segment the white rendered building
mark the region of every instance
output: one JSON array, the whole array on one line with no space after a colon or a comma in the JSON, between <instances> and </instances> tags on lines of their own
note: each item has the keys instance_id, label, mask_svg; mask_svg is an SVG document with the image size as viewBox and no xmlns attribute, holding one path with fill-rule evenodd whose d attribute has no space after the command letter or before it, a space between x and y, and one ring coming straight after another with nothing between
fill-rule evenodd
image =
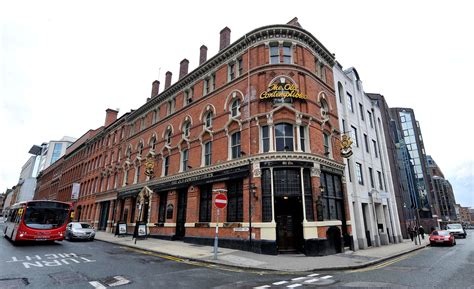
<instances>
[{"instance_id":1,"label":"white rendered building","mask_svg":"<svg viewBox=\"0 0 474 289\"><path fill-rule=\"evenodd\" d=\"M361 81L357 72L353 67L344 71L338 62L334 68L334 74L339 120L341 131L352 139L352 155L346 159L345 177L352 225L354 245L354 250L400 242L402 239L389 163L381 118L381 113L376 101L372 100L364 93Z\"/></svg>"}]
</instances>

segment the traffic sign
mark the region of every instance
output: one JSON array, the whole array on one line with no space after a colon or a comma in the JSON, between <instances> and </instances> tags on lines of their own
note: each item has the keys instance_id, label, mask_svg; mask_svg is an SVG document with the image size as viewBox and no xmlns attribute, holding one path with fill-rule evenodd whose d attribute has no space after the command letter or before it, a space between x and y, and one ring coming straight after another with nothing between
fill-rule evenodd
<instances>
[{"instance_id":1,"label":"traffic sign","mask_svg":"<svg viewBox=\"0 0 474 289\"><path fill-rule=\"evenodd\" d=\"M217 208L222 209L226 207L227 205L227 199L226 195L222 194L217 194L215 198L214 203Z\"/></svg>"}]
</instances>

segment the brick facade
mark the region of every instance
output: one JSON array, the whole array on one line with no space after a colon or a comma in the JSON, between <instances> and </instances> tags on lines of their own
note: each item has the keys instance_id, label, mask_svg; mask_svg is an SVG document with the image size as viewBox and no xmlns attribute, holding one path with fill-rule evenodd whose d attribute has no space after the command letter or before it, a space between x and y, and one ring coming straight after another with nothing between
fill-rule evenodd
<instances>
[{"instance_id":1,"label":"brick facade","mask_svg":"<svg viewBox=\"0 0 474 289\"><path fill-rule=\"evenodd\" d=\"M151 98L139 108L106 125L78 149L83 157L66 166L66 173L73 174L63 186L78 180L76 168L80 168L81 193L76 205L76 215L79 219L94 222L100 230L114 231L116 222L125 221L131 234L137 221L146 222L150 235L159 238L176 239L205 244L212 243L218 212L209 200L214 200L216 192L224 192L232 201L226 209L221 210L219 220L221 245L264 253L275 254L284 249L301 251L309 255L322 255L340 252L343 241L350 239L351 230L347 202L344 198L341 219L327 219L320 210L332 210L318 205L318 200L332 198L321 194L320 173L330 174L340 185L337 192L346 195L343 174L344 165L339 151L340 137L332 71L335 57L308 32L298 26L288 25L273 25L256 29L230 44L230 29L226 28L221 31L221 49L217 55L207 61L202 48L199 67L187 73L187 59L182 63L178 82L171 84L171 73L166 73L165 90L159 93L155 82ZM260 99L263 92L292 94L298 97ZM212 141L210 164L206 164L206 145ZM293 243L282 243L284 233L292 235ZM297 230L281 229L292 222L298 226ZM208 217L205 204L210 204L210 219L202 220L204 215ZM283 211L285 202L292 205L292 211ZM329 135L329 148L325 146L323 135ZM265 181L268 186L263 189L262 174L268 177ZM289 180L276 177L285 174L293 177ZM273 84L281 87L270 91ZM209 189L212 194L204 200Z\"/></svg>"}]
</instances>

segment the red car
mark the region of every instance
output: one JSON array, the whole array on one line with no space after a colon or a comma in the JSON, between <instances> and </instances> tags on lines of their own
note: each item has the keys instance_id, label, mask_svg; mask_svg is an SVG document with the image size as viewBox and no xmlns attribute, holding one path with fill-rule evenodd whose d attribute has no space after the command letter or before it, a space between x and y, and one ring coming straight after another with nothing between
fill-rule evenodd
<instances>
[{"instance_id":1,"label":"red car","mask_svg":"<svg viewBox=\"0 0 474 289\"><path fill-rule=\"evenodd\" d=\"M431 247L439 244L447 244L451 246L452 246L456 245L456 241L454 236L448 231L444 230L438 230L432 232L429 238L430 243Z\"/></svg>"}]
</instances>

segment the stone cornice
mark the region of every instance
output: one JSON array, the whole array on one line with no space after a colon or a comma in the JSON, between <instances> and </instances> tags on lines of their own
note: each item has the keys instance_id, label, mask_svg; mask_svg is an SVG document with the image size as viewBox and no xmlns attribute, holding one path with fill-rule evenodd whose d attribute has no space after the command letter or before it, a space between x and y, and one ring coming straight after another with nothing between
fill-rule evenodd
<instances>
[{"instance_id":1,"label":"stone cornice","mask_svg":"<svg viewBox=\"0 0 474 289\"><path fill-rule=\"evenodd\" d=\"M335 63L335 57L310 33L302 28L291 25L286 25L280 24L261 27L254 30L246 34L213 57L189 73L177 82L149 101L133 112L127 117L127 121L132 121L159 104L178 93L197 80L208 74L214 69L225 63L231 61L245 49L258 43L264 43L275 39L284 41L295 42L310 48L324 60L331 68Z\"/></svg>"},{"instance_id":2,"label":"stone cornice","mask_svg":"<svg viewBox=\"0 0 474 289\"><path fill-rule=\"evenodd\" d=\"M124 192L136 190L143 188L145 186L152 186L178 180L202 175L216 172L228 169L231 169L259 162L280 161L298 161L315 162L344 172L345 165L337 162L311 153L293 152L285 152L287 153L276 152L272 153L258 154L258 155L227 161L223 163L191 170L164 177L159 177L156 179L143 182L120 188L118 192Z\"/></svg>"}]
</instances>

